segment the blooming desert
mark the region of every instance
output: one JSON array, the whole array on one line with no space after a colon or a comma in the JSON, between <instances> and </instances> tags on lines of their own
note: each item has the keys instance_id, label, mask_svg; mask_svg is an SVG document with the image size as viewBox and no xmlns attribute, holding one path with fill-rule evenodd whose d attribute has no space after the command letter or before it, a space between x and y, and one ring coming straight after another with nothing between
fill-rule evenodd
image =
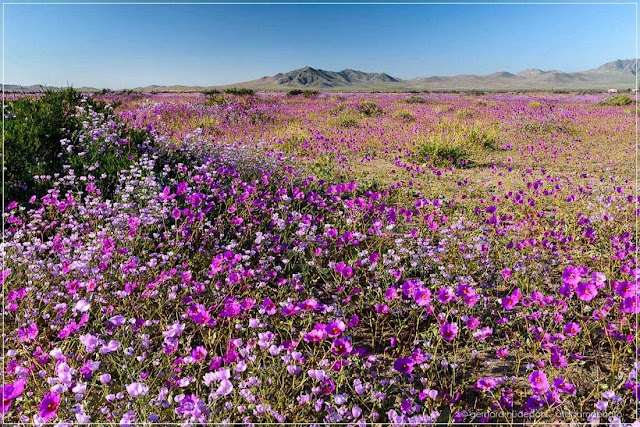
<instances>
[{"instance_id":1,"label":"blooming desert","mask_svg":"<svg viewBox=\"0 0 640 427\"><path fill-rule=\"evenodd\" d=\"M145 423L301 423L390 424L591 422L627 425L637 420L637 356L638 270L636 240L637 197L635 181L636 105L611 105L602 94L354 94L209 93L205 94L121 94L15 97L6 108L7 144L3 249L3 422L20 424L112 422L130 426ZM39 147L35 163L12 170L10 164L26 158L40 132L30 115L46 102L63 107L50 114L66 117L49 156Z\"/></svg>"}]
</instances>

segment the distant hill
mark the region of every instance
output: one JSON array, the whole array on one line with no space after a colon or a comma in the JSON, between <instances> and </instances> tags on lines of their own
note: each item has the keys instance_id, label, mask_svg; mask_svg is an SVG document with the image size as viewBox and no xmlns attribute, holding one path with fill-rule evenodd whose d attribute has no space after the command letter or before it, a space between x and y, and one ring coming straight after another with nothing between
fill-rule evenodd
<instances>
[{"instance_id":1,"label":"distant hill","mask_svg":"<svg viewBox=\"0 0 640 427\"><path fill-rule=\"evenodd\" d=\"M501 71L485 75L466 75L421 77L408 80L403 80L384 73L374 73L348 69L337 72L313 68L308 66L284 73L267 76L254 80L223 86L184 86L180 85L166 86L154 85L130 89L137 92L199 92L211 89L222 89L234 87L258 90L283 91L294 89L310 89L324 91L360 91L457 90L588 90L627 89L635 87L637 64L635 59L612 61L590 70L569 73L557 70L528 69L514 74L506 71ZM5 92L41 92L43 87L37 85L27 86L5 85ZM94 88L77 88L87 92L100 91Z\"/></svg>"},{"instance_id":2,"label":"distant hill","mask_svg":"<svg viewBox=\"0 0 640 427\"><path fill-rule=\"evenodd\" d=\"M346 69L339 72L329 71L314 68L308 66L285 73L279 73L273 76L266 76L256 80L237 84L236 86L251 88L312 88L316 89L346 87L355 86L375 86L401 82L401 80L384 73L369 73L350 69Z\"/></svg>"}]
</instances>

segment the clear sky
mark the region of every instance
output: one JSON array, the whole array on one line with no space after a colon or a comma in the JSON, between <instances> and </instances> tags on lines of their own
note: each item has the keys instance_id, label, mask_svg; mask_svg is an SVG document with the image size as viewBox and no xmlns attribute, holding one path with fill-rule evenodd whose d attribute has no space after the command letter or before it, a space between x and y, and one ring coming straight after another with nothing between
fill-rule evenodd
<instances>
[{"instance_id":1,"label":"clear sky","mask_svg":"<svg viewBox=\"0 0 640 427\"><path fill-rule=\"evenodd\" d=\"M402 78L436 75L485 74L500 71L517 72L528 68L557 69L569 72L590 69L612 60L634 58L636 51L636 8L635 4L581 5L481 5L328 5L204 5L54 5L4 4L4 35L5 83L87 86L116 89L156 84L211 85L236 83L307 66L337 71L347 68L387 73Z\"/></svg>"}]
</instances>

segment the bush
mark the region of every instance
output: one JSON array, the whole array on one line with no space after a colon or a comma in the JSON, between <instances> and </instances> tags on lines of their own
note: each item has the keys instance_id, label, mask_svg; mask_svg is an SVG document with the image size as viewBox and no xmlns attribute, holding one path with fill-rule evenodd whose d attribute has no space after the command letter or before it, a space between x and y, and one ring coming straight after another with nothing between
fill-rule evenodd
<instances>
[{"instance_id":1,"label":"bush","mask_svg":"<svg viewBox=\"0 0 640 427\"><path fill-rule=\"evenodd\" d=\"M369 117L375 116L379 116L383 114L383 110L376 104L372 101L363 101L358 104L357 109L362 115Z\"/></svg>"},{"instance_id":2,"label":"bush","mask_svg":"<svg viewBox=\"0 0 640 427\"><path fill-rule=\"evenodd\" d=\"M473 116L473 111L467 109L463 109L456 112L456 117L460 119L465 119L472 118Z\"/></svg>"},{"instance_id":3,"label":"bush","mask_svg":"<svg viewBox=\"0 0 640 427\"><path fill-rule=\"evenodd\" d=\"M9 200L23 201L34 193L41 194L45 189L36 183L33 177L37 175L51 175L62 171L62 165L58 156L61 152L61 140L68 137L80 128L81 123L76 117L76 108L82 97L80 93L70 88L60 91L47 90L41 98L26 97L9 101L5 117L5 131L4 158L6 193L2 195Z\"/></svg>"},{"instance_id":4,"label":"bush","mask_svg":"<svg viewBox=\"0 0 640 427\"><path fill-rule=\"evenodd\" d=\"M616 95L618 96L608 98L602 101L600 105L613 106L625 106L635 102L633 99L626 95Z\"/></svg>"},{"instance_id":5,"label":"bush","mask_svg":"<svg viewBox=\"0 0 640 427\"><path fill-rule=\"evenodd\" d=\"M289 91L288 91L287 95L290 96L296 96L301 95L305 92L300 89L293 89Z\"/></svg>"},{"instance_id":6,"label":"bush","mask_svg":"<svg viewBox=\"0 0 640 427\"><path fill-rule=\"evenodd\" d=\"M336 126L345 128L349 128L358 127L359 123L357 116L352 113L346 112L342 112L334 122Z\"/></svg>"},{"instance_id":7,"label":"bush","mask_svg":"<svg viewBox=\"0 0 640 427\"><path fill-rule=\"evenodd\" d=\"M409 104L416 103L425 103L428 101L424 98L416 95L408 97L404 101L407 103L411 103Z\"/></svg>"},{"instance_id":8,"label":"bush","mask_svg":"<svg viewBox=\"0 0 640 427\"><path fill-rule=\"evenodd\" d=\"M108 150L98 144L91 144L89 140L80 141L78 135L83 129L83 122L91 122L98 116L112 109L107 104L88 98L83 103L83 95L72 88L56 91L48 90L41 98L27 97L13 100L8 103L5 118L5 141L4 148L5 186L3 196L6 200L24 202L33 195L42 196L51 184L44 180L36 180L33 176L53 176L62 172L65 164L76 170L91 166L93 174L97 179L103 193L110 194L115 188L117 172L123 168L127 168L138 149L138 145L148 137L146 131L136 130L123 131L123 138L117 142L120 151ZM88 109L94 114L88 116ZM76 108L82 104L83 108ZM77 148L83 146L82 151Z\"/></svg>"},{"instance_id":9,"label":"bush","mask_svg":"<svg viewBox=\"0 0 640 427\"><path fill-rule=\"evenodd\" d=\"M459 166L463 166L468 163L470 156L470 152L455 141L445 141L443 138L433 137L429 140L419 146L418 153L419 157L425 161L440 166L445 166L450 165Z\"/></svg>"},{"instance_id":10,"label":"bush","mask_svg":"<svg viewBox=\"0 0 640 427\"><path fill-rule=\"evenodd\" d=\"M399 111L397 115L398 119L405 122L411 122L415 121L415 118L411 112L407 111Z\"/></svg>"},{"instance_id":11,"label":"bush","mask_svg":"<svg viewBox=\"0 0 640 427\"><path fill-rule=\"evenodd\" d=\"M229 88L225 90L225 93L233 95L242 96L251 96L255 94L255 92L253 89L243 88Z\"/></svg>"}]
</instances>

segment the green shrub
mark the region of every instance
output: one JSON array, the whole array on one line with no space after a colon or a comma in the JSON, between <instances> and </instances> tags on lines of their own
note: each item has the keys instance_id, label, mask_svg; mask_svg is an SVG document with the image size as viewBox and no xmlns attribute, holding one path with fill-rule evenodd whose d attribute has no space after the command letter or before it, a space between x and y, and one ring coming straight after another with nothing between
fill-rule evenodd
<instances>
[{"instance_id":1,"label":"green shrub","mask_svg":"<svg viewBox=\"0 0 640 427\"><path fill-rule=\"evenodd\" d=\"M290 96L296 96L301 95L305 92L303 90L299 89L293 89L289 91L288 91L287 95Z\"/></svg>"},{"instance_id":2,"label":"green shrub","mask_svg":"<svg viewBox=\"0 0 640 427\"><path fill-rule=\"evenodd\" d=\"M210 89L203 91L203 94L209 98L214 97L220 94L221 92L220 90L213 88L214 89Z\"/></svg>"},{"instance_id":3,"label":"green shrub","mask_svg":"<svg viewBox=\"0 0 640 427\"><path fill-rule=\"evenodd\" d=\"M245 88L227 88L229 89L225 89L225 93L233 95L242 96L250 96L255 94L255 92L253 89Z\"/></svg>"},{"instance_id":4,"label":"green shrub","mask_svg":"<svg viewBox=\"0 0 640 427\"><path fill-rule=\"evenodd\" d=\"M337 118L334 122L336 126L344 128L351 128L359 126L359 122L357 117L352 113L346 112L348 111L343 111Z\"/></svg>"},{"instance_id":5,"label":"green shrub","mask_svg":"<svg viewBox=\"0 0 640 427\"><path fill-rule=\"evenodd\" d=\"M358 104L357 109L361 114L367 117L378 116L382 115L383 111L377 104L372 101L363 101Z\"/></svg>"},{"instance_id":6,"label":"green shrub","mask_svg":"<svg viewBox=\"0 0 640 427\"><path fill-rule=\"evenodd\" d=\"M633 99L626 95L616 95L618 96L608 98L602 101L600 105L613 106L624 106L629 105L635 102Z\"/></svg>"},{"instance_id":7,"label":"green shrub","mask_svg":"<svg viewBox=\"0 0 640 427\"><path fill-rule=\"evenodd\" d=\"M5 171L5 197L9 200L23 201L33 194L41 194L46 189L34 180L34 175L51 175L62 171L62 165L59 158L62 148L60 141L79 129L82 123L76 118L76 108L82 97L80 93L70 88L59 91L47 90L41 98L26 97L8 101L5 117L4 163Z\"/></svg>"},{"instance_id":8,"label":"green shrub","mask_svg":"<svg viewBox=\"0 0 640 427\"><path fill-rule=\"evenodd\" d=\"M415 96L411 96L405 99L404 102L412 104L413 103L426 103L427 101L426 99L420 96L414 95Z\"/></svg>"},{"instance_id":9,"label":"green shrub","mask_svg":"<svg viewBox=\"0 0 640 427\"><path fill-rule=\"evenodd\" d=\"M469 162L471 153L460 144L459 144L454 141L446 141L441 138L435 137L432 138L420 145L418 151L418 155L421 160L439 166L446 166L450 165L459 166L463 166Z\"/></svg>"},{"instance_id":10,"label":"green shrub","mask_svg":"<svg viewBox=\"0 0 640 427\"><path fill-rule=\"evenodd\" d=\"M398 119L405 122L411 122L415 121L415 118L411 112L407 111L399 111L397 114Z\"/></svg>"},{"instance_id":11,"label":"green shrub","mask_svg":"<svg viewBox=\"0 0 640 427\"><path fill-rule=\"evenodd\" d=\"M473 111L466 109L461 109L456 112L456 117L460 119L465 119L472 118L473 116Z\"/></svg>"},{"instance_id":12,"label":"green shrub","mask_svg":"<svg viewBox=\"0 0 640 427\"><path fill-rule=\"evenodd\" d=\"M52 176L63 171L63 165L69 165L75 170L80 170L85 166L100 164L92 173L96 177L101 190L106 194L110 194L115 188L117 173L122 167L126 169L137 153L139 143L148 138L145 130L129 130L122 132L127 143L122 145L119 153L105 149L97 144L90 145L85 155L79 157L76 153L68 154L60 140L69 140L68 145L75 146L79 143L77 135L83 126L82 121L92 120L85 112L76 108L82 103L83 95L71 87L59 91L47 90L42 97L26 97L12 100L8 102L5 115L5 132L3 165L5 169L5 184L2 195L5 200L24 202L33 195L42 196L50 186L49 182L34 179L34 176ZM98 113L107 112L107 104L88 98L83 105Z\"/></svg>"}]
</instances>

